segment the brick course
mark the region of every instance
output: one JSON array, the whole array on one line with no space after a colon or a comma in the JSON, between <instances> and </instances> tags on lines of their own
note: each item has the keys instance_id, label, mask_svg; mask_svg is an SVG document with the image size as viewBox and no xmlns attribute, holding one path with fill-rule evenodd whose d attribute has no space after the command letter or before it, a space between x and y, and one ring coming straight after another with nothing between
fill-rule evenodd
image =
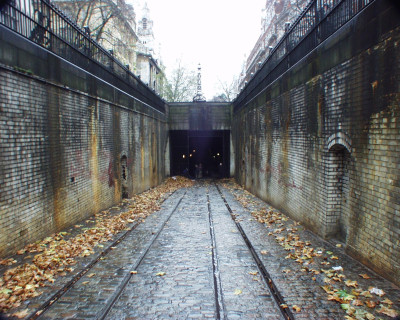
<instances>
[{"instance_id":1,"label":"brick course","mask_svg":"<svg viewBox=\"0 0 400 320\"><path fill-rule=\"evenodd\" d=\"M167 125L165 116L154 117L151 110L147 114L133 110L124 105L91 96L86 93L62 87L34 76L26 75L3 66L0 69L0 125L1 129L0 160L2 164L0 174L1 187L0 196L0 257L12 253L23 246L69 226L99 211L120 202L122 198L122 177L120 160L124 154L127 159L127 175L125 184L129 195L155 186L161 182L165 175L164 155L166 142ZM137 105L144 112L146 107ZM141 104L137 100L133 104Z\"/></svg>"},{"instance_id":2,"label":"brick course","mask_svg":"<svg viewBox=\"0 0 400 320\"><path fill-rule=\"evenodd\" d=\"M353 30L353 35L345 31L328 40L297 65L261 92L250 102L233 115L232 130L235 153L236 179L250 191L326 238L334 237L344 242L347 251L381 274L399 284L400 274L400 188L399 180L400 174L400 67L397 60L400 55L400 31L398 27L380 36L369 48L359 50L356 39L367 36L350 25L346 30ZM331 43L335 43L335 48L348 48L345 59L338 61ZM379 18L368 23L379 23ZM357 23L363 23L361 15Z\"/></svg>"}]
</instances>

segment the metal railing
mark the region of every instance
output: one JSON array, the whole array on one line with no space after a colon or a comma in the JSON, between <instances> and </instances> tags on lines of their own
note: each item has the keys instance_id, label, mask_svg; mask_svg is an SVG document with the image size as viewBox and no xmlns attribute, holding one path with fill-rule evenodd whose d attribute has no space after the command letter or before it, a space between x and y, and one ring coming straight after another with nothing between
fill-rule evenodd
<instances>
[{"instance_id":1,"label":"metal railing","mask_svg":"<svg viewBox=\"0 0 400 320\"><path fill-rule=\"evenodd\" d=\"M72 63L87 70L85 60L89 59L103 69L102 75L107 74L107 78L110 79L110 74L120 78L116 83L123 82L124 92L128 87L128 93L158 110L165 113L165 102L158 96L125 66L119 61L108 51L95 42L87 32L79 27L60 10L48 0L10 0L1 8L0 17L0 23L10 29Z\"/></svg>"},{"instance_id":2,"label":"metal railing","mask_svg":"<svg viewBox=\"0 0 400 320\"><path fill-rule=\"evenodd\" d=\"M293 66L362 10L375 0L312 0L288 30L266 59L261 67L233 102L235 113L242 108L260 92Z\"/></svg>"}]
</instances>

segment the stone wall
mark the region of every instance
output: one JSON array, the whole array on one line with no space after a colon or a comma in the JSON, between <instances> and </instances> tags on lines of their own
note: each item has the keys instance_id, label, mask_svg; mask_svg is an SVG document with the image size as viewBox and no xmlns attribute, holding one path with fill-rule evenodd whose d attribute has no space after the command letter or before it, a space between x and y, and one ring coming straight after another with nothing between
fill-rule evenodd
<instances>
[{"instance_id":1,"label":"stone wall","mask_svg":"<svg viewBox=\"0 0 400 320\"><path fill-rule=\"evenodd\" d=\"M222 102L193 102L195 103L187 102L188 103L169 103L169 122L170 130L231 130L231 120L232 108L230 103Z\"/></svg>"},{"instance_id":2,"label":"stone wall","mask_svg":"<svg viewBox=\"0 0 400 320\"><path fill-rule=\"evenodd\" d=\"M101 210L119 203L124 196L129 196L159 184L165 177L165 157L167 141L167 115L67 62L3 29L0 33L0 125L1 129L0 144L0 257L12 253L19 248L69 226Z\"/></svg>"},{"instance_id":3,"label":"stone wall","mask_svg":"<svg viewBox=\"0 0 400 320\"><path fill-rule=\"evenodd\" d=\"M235 154L235 178L247 189L288 214L312 230L326 238L336 238L344 243L347 251L381 274L399 284L400 273L400 65L397 60L400 55L400 33L398 11L394 8L380 11L371 6L313 51L298 64L269 86L265 88L246 105L234 107L240 110L234 114L232 126ZM376 1L377 6L381 5L385 1Z\"/></svg>"}]
</instances>

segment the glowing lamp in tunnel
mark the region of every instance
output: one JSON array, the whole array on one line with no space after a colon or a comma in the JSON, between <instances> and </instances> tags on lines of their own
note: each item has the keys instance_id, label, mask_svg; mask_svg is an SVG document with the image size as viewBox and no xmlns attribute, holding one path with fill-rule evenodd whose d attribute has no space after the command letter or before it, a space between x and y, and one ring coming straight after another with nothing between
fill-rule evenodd
<instances>
[{"instance_id":1,"label":"glowing lamp in tunnel","mask_svg":"<svg viewBox=\"0 0 400 320\"><path fill-rule=\"evenodd\" d=\"M192 154L190 154L189 157L192 157Z\"/></svg>"},{"instance_id":2,"label":"glowing lamp in tunnel","mask_svg":"<svg viewBox=\"0 0 400 320\"><path fill-rule=\"evenodd\" d=\"M220 153L217 153L217 156L220 156Z\"/></svg>"},{"instance_id":3,"label":"glowing lamp in tunnel","mask_svg":"<svg viewBox=\"0 0 400 320\"><path fill-rule=\"evenodd\" d=\"M185 159L186 157L185 153L184 155L183 153L182 158Z\"/></svg>"}]
</instances>

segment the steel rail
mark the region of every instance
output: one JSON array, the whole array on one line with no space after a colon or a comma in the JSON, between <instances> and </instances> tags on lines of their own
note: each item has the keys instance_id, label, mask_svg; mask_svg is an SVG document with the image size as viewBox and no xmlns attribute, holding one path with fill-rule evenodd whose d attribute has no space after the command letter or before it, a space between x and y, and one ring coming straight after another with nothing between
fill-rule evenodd
<instances>
[{"instance_id":1,"label":"steel rail","mask_svg":"<svg viewBox=\"0 0 400 320\"><path fill-rule=\"evenodd\" d=\"M125 276L123 280L118 288L114 293L112 297L106 305L100 312L96 319L102 320L105 319L117 301L128 284L133 275L130 270ZM170 219L173 214L174 214L181 203L183 199L187 192L185 192L179 200L178 202L167 218L162 224L152 238L146 249L142 254L137 260L135 264L133 265L132 270L136 270L142 262L152 246Z\"/></svg>"},{"instance_id":2,"label":"steel rail","mask_svg":"<svg viewBox=\"0 0 400 320\"><path fill-rule=\"evenodd\" d=\"M217 251L215 234L214 225L211 208L209 195L209 191L207 188L207 204L208 208L209 228L210 232L212 256L213 272L214 288L216 308L216 319L218 320L222 319L226 319L226 315L224 302L223 298L221 281L220 276L219 270L218 255Z\"/></svg>"},{"instance_id":3,"label":"steel rail","mask_svg":"<svg viewBox=\"0 0 400 320\"><path fill-rule=\"evenodd\" d=\"M277 287L274 283L270 275L265 266L259 257L251 242L240 224L237 220L225 197L216 183L215 185L229 212L233 221L234 221L238 230L246 244L251 254L257 265L261 275L268 286L273 297L278 305L281 312L285 319L289 320L293 320L295 319L291 311L287 306L285 302L284 298L280 293Z\"/></svg>"},{"instance_id":4,"label":"steel rail","mask_svg":"<svg viewBox=\"0 0 400 320\"><path fill-rule=\"evenodd\" d=\"M101 260L112 250L119 244L134 230L142 223L138 221L128 230L119 237L106 248L102 251L88 264L86 266L61 288L51 295L48 299L26 317L27 320L33 320L37 319L46 313L56 301L57 301L66 293L86 274ZM173 191L168 197L168 198L172 196L176 191ZM179 201L178 205L186 193L186 191ZM167 198L160 202L163 203ZM163 226L166 224L164 222Z\"/></svg>"}]
</instances>

